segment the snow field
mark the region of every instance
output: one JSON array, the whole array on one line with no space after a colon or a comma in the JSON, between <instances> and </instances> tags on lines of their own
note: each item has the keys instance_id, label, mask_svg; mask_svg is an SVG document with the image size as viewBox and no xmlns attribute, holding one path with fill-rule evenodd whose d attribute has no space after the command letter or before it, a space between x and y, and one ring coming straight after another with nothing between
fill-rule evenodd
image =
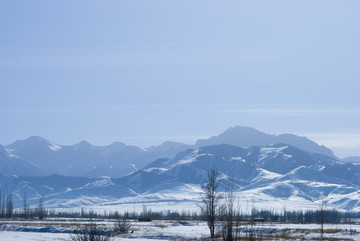
<instances>
[{"instance_id":1,"label":"snow field","mask_svg":"<svg viewBox=\"0 0 360 241\"><path fill-rule=\"evenodd\" d=\"M192 221L162 220L155 220L151 222L143 222L131 221L131 229L130 233L117 236L112 241L167 240L175 240L196 239L201 240L206 239L209 235L209 231L205 222ZM47 240L62 241L68 241L71 234L71 230L77 228L85 227L89 222L88 220L78 220L65 219L61 220L29 222L13 221L3 221L0 227L0 241L43 241ZM263 223L259 222L252 226L248 223L242 223L239 227L240 232L243 236L244 234L253 231L257 234L273 237L277 235L286 235L293 240L309 240L320 237L320 225L316 224L300 224L278 223ZM335 240L349 240L360 241L360 224L324 224L324 238L331 238ZM113 222L108 220L97 220L96 223L100 229L111 229L113 226ZM50 232L36 232L40 227ZM222 224L218 223L217 232L221 232ZM23 230L26 227L31 232L15 231L16 230ZM68 233L60 233L62 232L70 232Z\"/></svg>"}]
</instances>

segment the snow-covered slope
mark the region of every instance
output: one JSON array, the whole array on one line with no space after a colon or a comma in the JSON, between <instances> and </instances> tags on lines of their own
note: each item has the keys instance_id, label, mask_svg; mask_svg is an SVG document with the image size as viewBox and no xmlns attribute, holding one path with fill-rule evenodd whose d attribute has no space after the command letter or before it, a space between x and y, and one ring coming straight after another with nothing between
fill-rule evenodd
<instances>
[{"instance_id":1,"label":"snow-covered slope","mask_svg":"<svg viewBox=\"0 0 360 241\"><path fill-rule=\"evenodd\" d=\"M291 146L282 144L244 148L222 144L223 145L207 146L185 151L172 158L157 160L143 169L117 180L116 182L133 190L140 194L161 193L164 185L168 191L173 184L175 196L177 187L183 184L200 186L204 184L208 170L214 166L219 170L221 182L220 190L225 191L231 182L236 192L243 197L247 195L253 199L259 197L263 200L299 200L309 204L323 199L328 200L329 206L338 207L345 209L360 209L358 198L360 193L360 166L351 164L345 164L331 157L318 154L312 154Z\"/></svg>"},{"instance_id":2,"label":"snow-covered slope","mask_svg":"<svg viewBox=\"0 0 360 241\"><path fill-rule=\"evenodd\" d=\"M121 178L99 177L95 178L79 177L67 177L56 175L41 177L0 177L0 188L13 191L17 204L21 205L23 195L27 195L31 203L35 203L40 196L44 197L45 204L52 207L76 207L90 205L103 205L130 202L158 203L165 202L181 202L194 203L198 201L199 193L207 178L207 173L210 168L214 167L219 170L221 183L219 191L226 191L231 184L237 195L243 199L266 203L282 203L286 201L289 209L293 205L296 209L303 205L307 206L324 199L328 202L328 206L349 210L360 210L360 166L349 163L344 163L328 156L306 152L290 145L280 144L244 148L223 144L190 149L179 153L173 157L159 159L136 171Z\"/></svg>"},{"instance_id":3,"label":"snow-covered slope","mask_svg":"<svg viewBox=\"0 0 360 241\"><path fill-rule=\"evenodd\" d=\"M113 183L114 178L106 177L91 178L83 177L71 177L56 175L49 175L51 176L38 177L0 176L0 189L7 192L12 192L15 206L21 207L23 198L25 195L27 198L27 202L31 205L38 205L39 198L43 197L45 204L49 207L55 207L59 208L66 207L77 207L98 204L104 201L116 200L122 197L129 197L135 194L130 189Z\"/></svg>"}]
</instances>

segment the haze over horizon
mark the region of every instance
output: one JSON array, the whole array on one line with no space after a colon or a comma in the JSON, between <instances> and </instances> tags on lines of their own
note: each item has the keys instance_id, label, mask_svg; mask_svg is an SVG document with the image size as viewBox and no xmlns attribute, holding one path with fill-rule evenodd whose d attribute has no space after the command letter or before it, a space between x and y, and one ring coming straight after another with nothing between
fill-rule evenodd
<instances>
[{"instance_id":1,"label":"haze over horizon","mask_svg":"<svg viewBox=\"0 0 360 241\"><path fill-rule=\"evenodd\" d=\"M139 1L135 2L84 0L63 1L18 0L0 2L0 124L0 143L5 145L36 134L59 144L68 145L84 140L96 145L105 145L116 141L147 147L169 140L192 144L198 139L217 135L234 125L253 127L266 133L289 133L304 136L330 148L338 157L360 156L360 81L360 27L360 1L298 1L227 1L220 4L216 1Z\"/></svg>"}]
</instances>

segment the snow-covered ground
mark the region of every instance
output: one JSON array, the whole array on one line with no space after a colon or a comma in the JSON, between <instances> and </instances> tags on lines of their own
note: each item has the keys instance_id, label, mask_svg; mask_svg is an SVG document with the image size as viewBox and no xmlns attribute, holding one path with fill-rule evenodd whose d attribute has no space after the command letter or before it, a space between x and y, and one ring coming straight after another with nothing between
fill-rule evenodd
<instances>
[{"instance_id":1,"label":"snow-covered ground","mask_svg":"<svg viewBox=\"0 0 360 241\"><path fill-rule=\"evenodd\" d=\"M255 228L256 232L259 233L288 234L287 235L294 238L294 240L307 240L316 239L321 237L319 224L300 224L278 223L258 223ZM324 240L334 239L341 240L348 240L360 241L360 225L346 224L324 224L324 235L323 233Z\"/></svg>"},{"instance_id":2,"label":"snow-covered ground","mask_svg":"<svg viewBox=\"0 0 360 241\"><path fill-rule=\"evenodd\" d=\"M74 229L82 229L90 222L87 220L83 221L79 220L64 219L60 221L53 220L51 221L37 221L33 222L29 221L5 221L0 224L0 240L14 240L18 241L23 240L39 241L46 240L68 240ZM209 232L205 223L204 222L170 221L163 221L155 220L151 222L143 222L131 221L131 233L118 236L113 241L120 240L125 241L129 239L133 240L156 239L166 240L173 239L177 239L196 238L200 239L207 236ZM96 223L97 227L102 230L108 230L113 228L114 222L105 220L97 220Z\"/></svg>"},{"instance_id":3,"label":"snow-covered ground","mask_svg":"<svg viewBox=\"0 0 360 241\"><path fill-rule=\"evenodd\" d=\"M82 208L85 212L93 211L101 214L105 212L109 213L117 211L120 213L131 212L141 213L145 204L148 210L157 211L176 211L180 213L183 211L190 212L199 212L199 207L201 192L199 187L195 185L187 185L186 188L183 186L175 190L165 190L155 193L148 193L133 197L127 197L115 200L107 201L99 201L99 203L86 206L78 205L77 200L71 200L76 204L74 208L53 208L53 211L80 212ZM265 194L260 189L252 190L247 190L240 192L235 192L234 194L236 198L236 205L241 213L250 213L253 208L260 210L267 210L270 208L275 211L281 211L288 210L301 211L318 209L320 204L321 200L314 201L310 201L298 196L293 196L287 199L275 198ZM330 204L326 207L329 209L333 208ZM226 196L225 192L222 196Z\"/></svg>"},{"instance_id":4,"label":"snow-covered ground","mask_svg":"<svg viewBox=\"0 0 360 241\"><path fill-rule=\"evenodd\" d=\"M35 233L23 232L7 231L4 231L0 232L0 240L3 241L68 241L70 236L69 234L65 234L43 233ZM117 237L112 241L148 241L148 239L136 238L125 238ZM159 241L161 240L159 239L151 239L151 241ZM164 241L163 238L161 241Z\"/></svg>"},{"instance_id":5,"label":"snow-covered ground","mask_svg":"<svg viewBox=\"0 0 360 241\"><path fill-rule=\"evenodd\" d=\"M62 241L68 241L70 237L72 230L82 228L90 222L88 220L65 219L61 220L51 220L30 222L16 221L1 221L0 226L0 241L43 241L47 240ZM191 221L175 221L155 220L151 222L143 222L131 221L131 226L130 233L114 237L113 241L164 240L180 240L193 239L202 240L208 237L209 231L205 222ZM309 240L320 237L320 226L317 224L299 224L277 223L263 223L259 222L252 226L248 223L242 223L238 228L242 235L251 232L269 237L287 236L291 240ZM324 236L325 240L330 238L333 240L349 240L360 241L360 224L324 224ZM108 220L95 220L98 227L104 230L113 228L113 222ZM218 222L217 232L221 232L222 225ZM281 240L276 238L273 240Z\"/></svg>"},{"instance_id":6,"label":"snow-covered ground","mask_svg":"<svg viewBox=\"0 0 360 241\"><path fill-rule=\"evenodd\" d=\"M55 241L64 241L68 240L69 236L69 234L50 233L46 233L26 232L6 231L0 231L0 240L3 241L23 241L21 240L28 241L46 241L50 240Z\"/></svg>"}]
</instances>

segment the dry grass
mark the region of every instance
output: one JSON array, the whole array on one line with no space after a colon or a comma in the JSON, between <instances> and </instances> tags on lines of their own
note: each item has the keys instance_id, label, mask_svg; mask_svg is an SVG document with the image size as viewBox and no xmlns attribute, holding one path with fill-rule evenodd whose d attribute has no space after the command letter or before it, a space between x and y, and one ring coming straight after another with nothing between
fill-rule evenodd
<instances>
[{"instance_id":1,"label":"dry grass","mask_svg":"<svg viewBox=\"0 0 360 241\"><path fill-rule=\"evenodd\" d=\"M324 233L330 234L334 233L338 233L344 231L343 229L324 229ZM321 232L320 229L319 232Z\"/></svg>"},{"instance_id":2,"label":"dry grass","mask_svg":"<svg viewBox=\"0 0 360 241\"><path fill-rule=\"evenodd\" d=\"M346 238L313 238L310 240L321 241L354 241L354 239Z\"/></svg>"},{"instance_id":3,"label":"dry grass","mask_svg":"<svg viewBox=\"0 0 360 241\"><path fill-rule=\"evenodd\" d=\"M155 224L154 227L155 227L163 229L169 226L166 225L164 224Z\"/></svg>"}]
</instances>

